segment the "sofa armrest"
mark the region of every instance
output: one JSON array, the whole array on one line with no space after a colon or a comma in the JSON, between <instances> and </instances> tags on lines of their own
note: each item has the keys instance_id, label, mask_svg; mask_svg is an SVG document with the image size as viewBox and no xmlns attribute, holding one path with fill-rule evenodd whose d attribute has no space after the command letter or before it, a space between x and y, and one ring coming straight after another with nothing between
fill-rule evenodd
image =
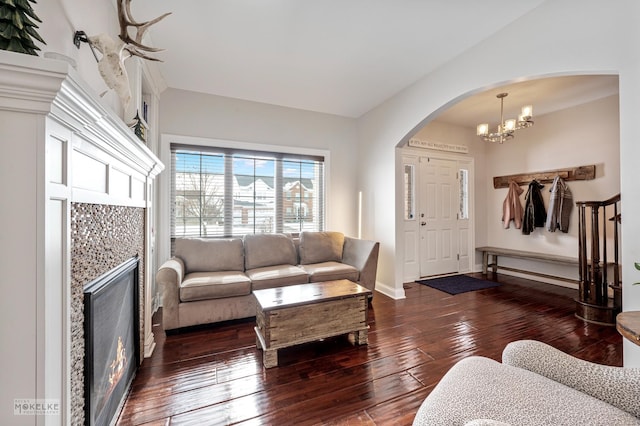
<instances>
[{"instance_id":1,"label":"sofa armrest","mask_svg":"<svg viewBox=\"0 0 640 426\"><path fill-rule=\"evenodd\" d=\"M345 236L342 262L350 265L359 270L359 283L368 289L373 291L375 287L378 259L379 247L379 243L374 241L358 239Z\"/></svg>"},{"instance_id":2,"label":"sofa armrest","mask_svg":"<svg viewBox=\"0 0 640 426\"><path fill-rule=\"evenodd\" d=\"M177 257L173 257L162 264L156 274L156 281L160 288L162 296L163 322L164 329L167 330L178 328L179 324L178 311L178 305L180 301L179 289L184 276L185 267L183 261Z\"/></svg>"},{"instance_id":3,"label":"sofa armrest","mask_svg":"<svg viewBox=\"0 0 640 426\"><path fill-rule=\"evenodd\" d=\"M597 364L576 358L542 342L530 340L522 340L510 343L505 348L502 355L502 363L531 371L575 389L608 403L637 417L640 417L640 404L638 404L638 390L640 386L640 369L608 366Z\"/></svg>"}]
</instances>

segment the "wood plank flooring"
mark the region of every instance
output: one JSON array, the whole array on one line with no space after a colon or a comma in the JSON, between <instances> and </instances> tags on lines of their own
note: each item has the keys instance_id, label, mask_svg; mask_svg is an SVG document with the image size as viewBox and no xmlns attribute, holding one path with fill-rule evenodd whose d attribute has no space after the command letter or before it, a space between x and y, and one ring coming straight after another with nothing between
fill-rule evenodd
<instances>
[{"instance_id":1,"label":"wood plank flooring","mask_svg":"<svg viewBox=\"0 0 640 426\"><path fill-rule=\"evenodd\" d=\"M420 284L405 284L406 299L394 300L376 292L369 314L369 346L351 346L345 336L279 351L279 367L266 370L262 367L262 352L255 347L254 318L197 328L166 336L161 327L159 315L154 316L154 330L157 346L152 356L144 361L136 377L118 422L122 425L315 425L410 425L420 404L444 374L456 361L471 355L481 355L500 360L502 350L508 342L520 339L537 339L580 358L608 365L622 366L622 338L614 328L586 323L574 316L575 290L497 274L490 279L502 283L499 287L452 296Z\"/></svg>"}]
</instances>

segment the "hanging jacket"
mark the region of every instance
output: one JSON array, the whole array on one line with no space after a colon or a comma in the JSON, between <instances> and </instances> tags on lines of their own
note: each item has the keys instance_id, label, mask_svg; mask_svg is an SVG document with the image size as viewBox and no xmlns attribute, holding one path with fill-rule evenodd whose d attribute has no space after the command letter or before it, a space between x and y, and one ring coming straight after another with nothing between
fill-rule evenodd
<instances>
[{"instance_id":1,"label":"hanging jacket","mask_svg":"<svg viewBox=\"0 0 640 426\"><path fill-rule=\"evenodd\" d=\"M554 232L558 229L567 234L569 227L570 216L573 204L573 199L571 191L564 181L560 176L556 176L550 190L549 213L546 223L547 231Z\"/></svg>"},{"instance_id":2,"label":"hanging jacket","mask_svg":"<svg viewBox=\"0 0 640 426\"><path fill-rule=\"evenodd\" d=\"M522 227L522 221L524 212L519 196L525 191L513 180L509 182L509 189L506 197L503 203L503 214L502 219L505 229L509 228L512 219L516 228L519 229Z\"/></svg>"},{"instance_id":3,"label":"hanging jacket","mask_svg":"<svg viewBox=\"0 0 640 426\"><path fill-rule=\"evenodd\" d=\"M537 227L544 227L546 220L546 212L541 192L540 190L545 186L534 179L529 185L525 200L524 215L522 230L523 234L528 235Z\"/></svg>"}]
</instances>

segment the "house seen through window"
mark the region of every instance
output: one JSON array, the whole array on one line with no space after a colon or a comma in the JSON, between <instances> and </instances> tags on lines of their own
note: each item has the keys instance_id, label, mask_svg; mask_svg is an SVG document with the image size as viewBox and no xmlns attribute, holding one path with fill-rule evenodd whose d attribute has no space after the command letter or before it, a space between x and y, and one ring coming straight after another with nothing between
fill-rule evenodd
<instances>
[{"instance_id":1,"label":"house seen through window","mask_svg":"<svg viewBox=\"0 0 640 426\"><path fill-rule=\"evenodd\" d=\"M171 204L172 237L218 237L241 236L245 234L283 232L296 234L304 230L315 231L324 230L324 159L320 157L307 157L282 153L252 152L223 149L171 146L171 169L172 173Z\"/></svg>"}]
</instances>

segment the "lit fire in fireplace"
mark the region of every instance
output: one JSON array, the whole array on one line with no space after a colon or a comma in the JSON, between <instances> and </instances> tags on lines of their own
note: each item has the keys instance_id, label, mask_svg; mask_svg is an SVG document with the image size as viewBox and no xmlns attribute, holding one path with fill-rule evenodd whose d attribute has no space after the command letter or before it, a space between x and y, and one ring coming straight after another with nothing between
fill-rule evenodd
<instances>
[{"instance_id":1,"label":"lit fire in fireplace","mask_svg":"<svg viewBox=\"0 0 640 426\"><path fill-rule=\"evenodd\" d=\"M122 341L122 337L119 335L118 340L116 355L115 359L110 364L111 371L108 378L110 386L109 393L118 383L124 373L127 362L126 350Z\"/></svg>"}]
</instances>

